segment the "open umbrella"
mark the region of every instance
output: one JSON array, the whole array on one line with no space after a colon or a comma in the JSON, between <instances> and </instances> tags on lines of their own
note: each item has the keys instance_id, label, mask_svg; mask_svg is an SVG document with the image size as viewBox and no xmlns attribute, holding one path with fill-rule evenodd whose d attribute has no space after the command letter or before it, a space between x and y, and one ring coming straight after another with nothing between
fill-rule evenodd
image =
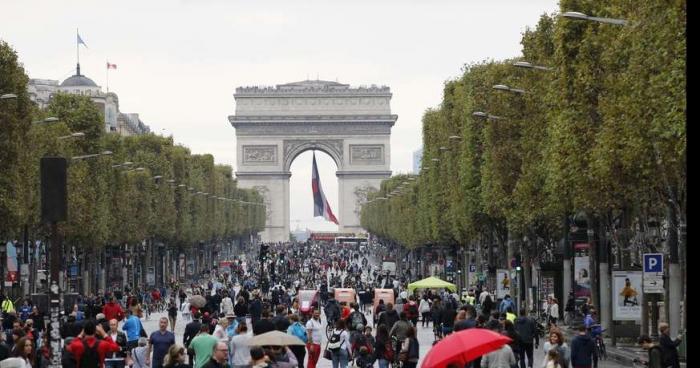
<instances>
[{"instance_id":1,"label":"open umbrella","mask_svg":"<svg viewBox=\"0 0 700 368\"><path fill-rule=\"evenodd\" d=\"M200 308L204 307L206 304L206 300L203 296L199 295L193 295L189 300L190 304L195 307Z\"/></svg>"},{"instance_id":2,"label":"open umbrella","mask_svg":"<svg viewBox=\"0 0 700 368\"><path fill-rule=\"evenodd\" d=\"M248 341L248 346L283 346L296 345L303 346L306 344L297 337L280 331L275 330L255 336Z\"/></svg>"},{"instance_id":3,"label":"open umbrella","mask_svg":"<svg viewBox=\"0 0 700 368\"><path fill-rule=\"evenodd\" d=\"M487 329L475 328L462 330L452 334L443 339L433 346L425 357L420 368L443 368L452 363L462 366L478 357L498 349L512 340L508 337Z\"/></svg>"}]
</instances>

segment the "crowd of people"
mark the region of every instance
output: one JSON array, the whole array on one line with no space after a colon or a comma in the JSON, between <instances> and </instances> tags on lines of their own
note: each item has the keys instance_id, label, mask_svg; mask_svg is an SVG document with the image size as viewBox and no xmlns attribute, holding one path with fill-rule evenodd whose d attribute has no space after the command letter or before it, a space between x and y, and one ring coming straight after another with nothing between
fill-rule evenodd
<instances>
[{"instance_id":1,"label":"crowd of people","mask_svg":"<svg viewBox=\"0 0 700 368\"><path fill-rule=\"evenodd\" d=\"M433 329L435 344L450 334L470 328L486 328L512 338L510 343L469 363L468 367L500 368L505 367L537 368L590 367L596 364L593 343L594 310L589 308L584 324L568 346L555 318L549 318L548 332L524 309L518 310L508 294L501 301L488 291L478 288L463 296L448 290L428 289L409 294L406 288L408 281L382 271L379 265L384 250L380 247L330 246L307 242L268 245L266 254L257 255L257 247L244 250L228 267L208 269L187 285L174 283L170 287L105 292L81 298L66 311L67 317L60 330L63 346L62 367L206 368L223 367L244 368L316 368L321 358L331 360L333 368L360 367L416 367L421 357L418 329ZM11 360L18 367L47 367L52 356L43 313L27 299L17 308L9 298L0 296L3 317L0 338L0 364ZM672 358L678 342L666 337L658 346L645 341L646 347L677 367L677 354ZM296 342L282 345L277 343L255 344L253 338L275 332L293 336ZM340 288L357 290L355 301L337 301L335 290ZM391 289L396 297L374 301L377 289ZM148 332L142 323L149 318L158 319L158 329ZM544 361L534 361L534 351L539 348L541 336L545 355ZM304 290L317 291L318 297L305 302L301 296ZM178 323L185 326L181 344L174 331Z\"/></svg>"}]
</instances>

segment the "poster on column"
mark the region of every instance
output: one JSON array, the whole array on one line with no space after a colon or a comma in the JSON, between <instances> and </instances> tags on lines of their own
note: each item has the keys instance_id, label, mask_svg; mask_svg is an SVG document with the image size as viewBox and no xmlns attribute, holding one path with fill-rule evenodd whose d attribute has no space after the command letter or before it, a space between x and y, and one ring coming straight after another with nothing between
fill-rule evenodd
<instances>
[{"instance_id":1,"label":"poster on column","mask_svg":"<svg viewBox=\"0 0 700 368\"><path fill-rule=\"evenodd\" d=\"M506 294L511 295L511 290L510 288L511 282L508 271L507 269L497 269L497 293L496 298L500 299L504 298Z\"/></svg>"},{"instance_id":2,"label":"poster on column","mask_svg":"<svg viewBox=\"0 0 700 368\"><path fill-rule=\"evenodd\" d=\"M580 256L574 258L575 266L575 283L574 287L575 291L575 295L577 298L582 297L591 297L590 265L589 256Z\"/></svg>"},{"instance_id":3,"label":"poster on column","mask_svg":"<svg viewBox=\"0 0 700 368\"><path fill-rule=\"evenodd\" d=\"M613 271L613 282L612 286L613 290L612 300L613 308L613 320L619 321L630 320L641 320L642 313L641 302L642 296L641 292L642 288L642 272L636 271Z\"/></svg>"}]
</instances>

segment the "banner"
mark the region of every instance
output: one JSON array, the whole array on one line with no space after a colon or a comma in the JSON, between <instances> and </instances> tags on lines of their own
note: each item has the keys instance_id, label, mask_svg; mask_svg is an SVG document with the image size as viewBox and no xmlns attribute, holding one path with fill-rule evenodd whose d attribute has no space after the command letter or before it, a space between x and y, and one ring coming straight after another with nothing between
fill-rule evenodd
<instances>
[{"instance_id":1,"label":"banner","mask_svg":"<svg viewBox=\"0 0 700 368\"><path fill-rule=\"evenodd\" d=\"M496 298L500 299L504 298L506 294L513 296L512 295L511 290L510 285L511 287L511 280L508 273L508 269L497 269L497 293Z\"/></svg>"},{"instance_id":2,"label":"banner","mask_svg":"<svg viewBox=\"0 0 700 368\"><path fill-rule=\"evenodd\" d=\"M12 241L8 241L6 244L7 261L6 266L7 275L6 273L5 281L14 282L18 281L18 272L17 253L17 249Z\"/></svg>"},{"instance_id":3,"label":"banner","mask_svg":"<svg viewBox=\"0 0 700 368\"><path fill-rule=\"evenodd\" d=\"M612 300L613 308L613 320L621 321L628 320L638 321L641 320L642 312L641 304L642 298L642 272L636 271L613 271L613 296Z\"/></svg>"},{"instance_id":4,"label":"banner","mask_svg":"<svg viewBox=\"0 0 700 368\"><path fill-rule=\"evenodd\" d=\"M575 297L591 297L590 265L590 261L589 256L580 256L574 258L575 266L575 284L574 282Z\"/></svg>"}]
</instances>

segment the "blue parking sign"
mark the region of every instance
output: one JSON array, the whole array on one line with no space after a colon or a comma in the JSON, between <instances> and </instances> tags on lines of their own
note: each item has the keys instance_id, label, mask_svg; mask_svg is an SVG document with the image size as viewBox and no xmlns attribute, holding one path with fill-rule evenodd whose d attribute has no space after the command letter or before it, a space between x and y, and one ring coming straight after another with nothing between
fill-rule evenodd
<instances>
[{"instance_id":1,"label":"blue parking sign","mask_svg":"<svg viewBox=\"0 0 700 368\"><path fill-rule=\"evenodd\" d=\"M659 253L645 253L643 256L643 271L646 273L663 273L663 254Z\"/></svg>"}]
</instances>

